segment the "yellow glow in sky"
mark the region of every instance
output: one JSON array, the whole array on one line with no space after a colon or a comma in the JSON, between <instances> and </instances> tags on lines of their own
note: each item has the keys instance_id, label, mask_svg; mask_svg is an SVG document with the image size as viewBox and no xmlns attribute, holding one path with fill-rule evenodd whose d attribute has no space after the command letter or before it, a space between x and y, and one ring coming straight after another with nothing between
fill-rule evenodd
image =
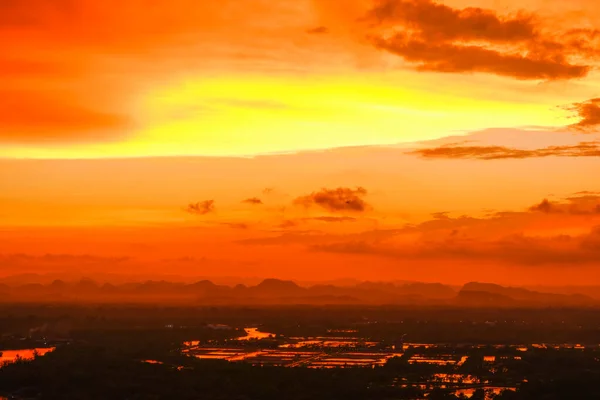
<instances>
[{"instance_id":1,"label":"yellow glow in sky","mask_svg":"<svg viewBox=\"0 0 600 400\"><path fill-rule=\"evenodd\" d=\"M43 158L48 157L75 158L188 155L235 156L348 146L389 144L434 139L454 134L497 126L509 127L526 126L555 126L568 123L567 114L547 104L496 100L491 96L485 99L457 95L457 88L447 87L440 91L406 85L401 82L362 78L270 78L250 76L246 77L196 78L153 88L138 96L137 103L132 105L132 119L137 122L126 139L95 144L62 145L56 148L30 146L9 148L5 155L9 157Z\"/></svg>"}]
</instances>

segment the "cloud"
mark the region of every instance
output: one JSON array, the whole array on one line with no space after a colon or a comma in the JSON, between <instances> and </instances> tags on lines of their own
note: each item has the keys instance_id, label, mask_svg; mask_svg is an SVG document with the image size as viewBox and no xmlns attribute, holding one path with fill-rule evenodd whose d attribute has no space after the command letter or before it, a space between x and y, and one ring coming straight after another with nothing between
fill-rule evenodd
<instances>
[{"instance_id":1,"label":"cloud","mask_svg":"<svg viewBox=\"0 0 600 400\"><path fill-rule=\"evenodd\" d=\"M554 207L551 202L546 199L545 199L540 202L540 203L530 207L529 210L532 211L538 211L548 213L553 211Z\"/></svg>"},{"instance_id":2,"label":"cloud","mask_svg":"<svg viewBox=\"0 0 600 400\"><path fill-rule=\"evenodd\" d=\"M103 132L107 130L115 130L119 133L131 123L126 116L108 111L98 110L81 105L70 95L66 93L58 97L52 97L36 91L0 91L0 95L3 99L0 109L0 142L13 143L77 141L83 142L106 141L106 135L98 135L98 132Z\"/></svg>"},{"instance_id":3,"label":"cloud","mask_svg":"<svg viewBox=\"0 0 600 400\"><path fill-rule=\"evenodd\" d=\"M311 34L325 34L329 32L329 30L327 27L323 26L319 26L314 28L306 30L306 33Z\"/></svg>"},{"instance_id":4,"label":"cloud","mask_svg":"<svg viewBox=\"0 0 600 400\"><path fill-rule=\"evenodd\" d=\"M312 230L299 230L291 232L284 232L274 236L243 239L236 241L236 243L244 245L272 246L285 245L309 245L322 243L329 239L329 235L323 233L323 232ZM284 221L284 224L290 221Z\"/></svg>"},{"instance_id":5,"label":"cloud","mask_svg":"<svg viewBox=\"0 0 600 400\"><path fill-rule=\"evenodd\" d=\"M46 263L58 263L58 264L66 262L89 263L101 263L108 262L113 263L130 261L131 257L107 257L85 254L55 254L33 255L18 253L20 254L10 254L0 255L0 260L7 262L11 262L30 261L34 260Z\"/></svg>"},{"instance_id":6,"label":"cloud","mask_svg":"<svg viewBox=\"0 0 600 400\"><path fill-rule=\"evenodd\" d=\"M376 47L400 56L407 61L415 63L418 70L452 73L469 72L482 72L511 77L523 80L551 80L580 78L586 76L590 70L589 66L569 64L566 60L547 57L530 57L516 52L512 53L505 53L475 45L434 44L421 40L415 40L405 34L397 34L389 39L376 38L373 42Z\"/></svg>"},{"instance_id":7,"label":"cloud","mask_svg":"<svg viewBox=\"0 0 600 400\"><path fill-rule=\"evenodd\" d=\"M291 228L295 227L299 225L299 222L295 220L285 220L280 224L279 223L278 227L284 229Z\"/></svg>"},{"instance_id":8,"label":"cloud","mask_svg":"<svg viewBox=\"0 0 600 400\"><path fill-rule=\"evenodd\" d=\"M311 245L309 250L319 252L327 252L341 254L352 254L378 256L409 260L424 259L451 261L484 261L533 266L556 265L576 265L600 262L600 227L596 227L587 233L579 235L529 236L521 234L510 235L496 240L488 240L481 238L456 239L450 234L444 240L416 242L410 245L397 245L386 243L371 243L364 241L353 241Z\"/></svg>"},{"instance_id":9,"label":"cloud","mask_svg":"<svg viewBox=\"0 0 600 400\"><path fill-rule=\"evenodd\" d=\"M248 245L300 245L313 252L384 257L407 261L420 260L455 263L469 262L502 263L508 265L526 265L533 266L590 264L600 262L600 195L587 194L565 198L562 202L545 200L521 211L497 212L484 217L464 216L452 217L445 213L434 213L433 218L417 224L409 224L396 228L371 230L355 233L328 233L316 231L286 232L276 236L252 239L241 243Z\"/></svg>"},{"instance_id":10,"label":"cloud","mask_svg":"<svg viewBox=\"0 0 600 400\"><path fill-rule=\"evenodd\" d=\"M449 219L450 217L448 216L449 212L435 212L437 213L433 213L432 216L435 219Z\"/></svg>"},{"instance_id":11,"label":"cloud","mask_svg":"<svg viewBox=\"0 0 600 400\"><path fill-rule=\"evenodd\" d=\"M58 143L99 142L122 137L133 130L129 123L141 120L148 122L138 100L148 90L148 83L174 78L173 71L245 70L254 72L295 70L301 67L299 61L314 53L314 49L295 45L293 39L303 37L307 21L302 20L303 11L292 10L283 3L264 0L221 0L218 8L209 2L193 0L175 0L169 3L141 0L130 0L126 5L116 0L93 1L89 0L0 0L0 40L2 47L0 58L0 75L2 79L0 118L0 142L46 144L50 141ZM211 100L212 108L231 108L279 110L288 108L285 104L262 100L217 98ZM155 92L160 89L154 85L150 91Z\"/></svg>"},{"instance_id":12,"label":"cloud","mask_svg":"<svg viewBox=\"0 0 600 400\"><path fill-rule=\"evenodd\" d=\"M328 189L324 188L319 191L306 196L301 196L294 200L294 204L301 205L308 207L316 205L332 212L348 211L353 212L363 212L371 208L362 198L367 194L366 188L358 187L355 189L340 187L335 189Z\"/></svg>"},{"instance_id":13,"label":"cloud","mask_svg":"<svg viewBox=\"0 0 600 400\"><path fill-rule=\"evenodd\" d=\"M322 217L317 217L309 218L309 220L313 220L317 221L328 222L332 223L339 222L351 222L356 221L356 218L344 216L340 217L328 216L320 216Z\"/></svg>"},{"instance_id":14,"label":"cloud","mask_svg":"<svg viewBox=\"0 0 600 400\"><path fill-rule=\"evenodd\" d=\"M347 242L338 242L330 244L318 244L310 246L311 251L332 253L351 254L378 255L388 255L393 254L382 248L378 248L371 244L364 241L349 241Z\"/></svg>"},{"instance_id":15,"label":"cloud","mask_svg":"<svg viewBox=\"0 0 600 400\"><path fill-rule=\"evenodd\" d=\"M600 125L600 98L595 98L587 101L573 104L569 107L567 109L575 112L580 119L580 121L570 126L573 128L582 131L595 131Z\"/></svg>"},{"instance_id":16,"label":"cloud","mask_svg":"<svg viewBox=\"0 0 600 400\"><path fill-rule=\"evenodd\" d=\"M256 197L251 197L253 198L248 198L242 201L244 203L255 205L258 205L263 204L263 201L260 199Z\"/></svg>"},{"instance_id":17,"label":"cloud","mask_svg":"<svg viewBox=\"0 0 600 400\"><path fill-rule=\"evenodd\" d=\"M222 222L221 225L227 226L234 229L248 229L249 227L249 225L245 223L234 223Z\"/></svg>"},{"instance_id":18,"label":"cloud","mask_svg":"<svg viewBox=\"0 0 600 400\"><path fill-rule=\"evenodd\" d=\"M276 227L283 229L294 228L306 223L313 221L329 223L336 223L353 222L357 221L357 218L346 216L321 216L315 217L292 219L285 220Z\"/></svg>"},{"instance_id":19,"label":"cloud","mask_svg":"<svg viewBox=\"0 0 600 400\"><path fill-rule=\"evenodd\" d=\"M82 74L83 70L82 65L75 62L68 63L55 61L41 60L34 60L17 57L4 57L0 56L0 76L15 78L31 76L39 76L45 78L67 78L70 76Z\"/></svg>"},{"instance_id":20,"label":"cloud","mask_svg":"<svg viewBox=\"0 0 600 400\"><path fill-rule=\"evenodd\" d=\"M136 261L130 257L122 256L117 257L107 256L102 256L87 254L51 254L35 255L29 254L17 253L15 254L0 254L0 269L3 273L18 271L21 273L28 272L55 272L73 270L80 272L85 271L86 273L96 269L105 273L107 269Z\"/></svg>"},{"instance_id":21,"label":"cloud","mask_svg":"<svg viewBox=\"0 0 600 400\"><path fill-rule=\"evenodd\" d=\"M494 11L478 8L454 9L446 5L427 0L388 0L379 2L379 4L369 12L379 23L391 22L395 24L402 24L410 29L420 31L423 38L436 41L453 40L485 40L499 43L528 40L535 36L535 28L533 16L522 13L509 17L499 17Z\"/></svg>"},{"instance_id":22,"label":"cloud","mask_svg":"<svg viewBox=\"0 0 600 400\"><path fill-rule=\"evenodd\" d=\"M595 57L595 51L581 44L586 42L577 39L590 35L587 30L569 31L568 35L543 33L539 18L522 12L511 15L502 16L491 10L473 7L458 9L429 0L388 0L381 2L367 14L366 20L373 23L372 31L366 35L375 47L399 56L420 70L451 73L466 72L483 72L525 80L553 80L579 78L586 76L592 68L591 64ZM572 59L588 62L583 64L574 64Z\"/></svg>"},{"instance_id":23,"label":"cloud","mask_svg":"<svg viewBox=\"0 0 600 400\"><path fill-rule=\"evenodd\" d=\"M186 208L186 212L193 214L200 215L204 215L214 211L214 200L207 200L195 203L190 203Z\"/></svg>"},{"instance_id":24,"label":"cloud","mask_svg":"<svg viewBox=\"0 0 600 400\"><path fill-rule=\"evenodd\" d=\"M413 154L428 158L465 159L477 159L486 160L509 159L539 158L552 156L559 157L596 157L600 156L600 143L596 142L582 142L576 145L552 146L532 150L511 148L503 146L468 146L451 144L438 147L421 149L409 152L409 154Z\"/></svg>"},{"instance_id":25,"label":"cloud","mask_svg":"<svg viewBox=\"0 0 600 400\"><path fill-rule=\"evenodd\" d=\"M583 215L597 214L600 215L600 196L592 195L585 195L587 196L573 197L568 199L568 203L553 202L546 199L543 200L539 203L529 208L530 211L535 212L539 212L549 214L560 214Z\"/></svg>"}]
</instances>

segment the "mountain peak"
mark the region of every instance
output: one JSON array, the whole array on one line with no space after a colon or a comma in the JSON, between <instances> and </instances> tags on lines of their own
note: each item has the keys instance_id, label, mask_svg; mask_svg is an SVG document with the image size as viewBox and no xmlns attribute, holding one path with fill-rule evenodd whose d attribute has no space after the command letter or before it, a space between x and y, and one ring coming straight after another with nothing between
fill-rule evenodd
<instances>
[{"instance_id":1,"label":"mountain peak","mask_svg":"<svg viewBox=\"0 0 600 400\"><path fill-rule=\"evenodd\" d=\"M296 289L301 288L296 283L290 280L281 280L273 278L266 278L256 286L257 288L268 289Z\"/></svg>"}]
</instances>

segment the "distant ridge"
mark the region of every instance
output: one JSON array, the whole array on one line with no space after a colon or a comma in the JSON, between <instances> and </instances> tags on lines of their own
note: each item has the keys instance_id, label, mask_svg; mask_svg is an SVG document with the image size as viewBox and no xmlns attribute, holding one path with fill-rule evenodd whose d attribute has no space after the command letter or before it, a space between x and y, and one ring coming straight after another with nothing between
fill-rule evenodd
<instances>
[{"instance_id":1,"label":"distant ridge","mask_svg":"<svg viewBox=\"0 0 600 400\"><path fill-rule=\"evenodd\" d=\"M457 298L460 304L467 305L481 304L490 306L494 305L501 306L521 305L534 306L588 306L597 303L593 298L580 294L565 294L547 293L534 291L523 288L511 287L506 287L491 283L468 282L459 292Z\"/></svg>"},{"instance_id":2,"label":"distant ridge","mask_svg":"<svg viewBox=\"0 0 600 400\"><path fill-rule=\"evenodd\" d=\"M386 282L362 282L347 286L338 286L331 284L319 284L303 287L293 281L267 278L254 285L219 285L205 279L191 283L173 282L165 280L153 280L116 284L96 282L87 278L72 282L56 279L46 284L38 283L16 284L11 278L0 284L0 302L84 302L105 303L130 302L135 303L220 304L242 305L261 304L353 304L431 306L484 307L587 307L600 305L598 301L589 296L578 294L545 293L517 287L507 287L491 283L469 282L457 290L451 286L437 283L408 282L404 283Z\"/></svg>"}]
</instances>

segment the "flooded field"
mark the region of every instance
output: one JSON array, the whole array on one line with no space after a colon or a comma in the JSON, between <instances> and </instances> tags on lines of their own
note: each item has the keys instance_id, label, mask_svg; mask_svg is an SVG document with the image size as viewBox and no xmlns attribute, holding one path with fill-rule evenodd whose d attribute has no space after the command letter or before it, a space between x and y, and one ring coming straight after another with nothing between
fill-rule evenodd
<instances>
[{"instance_id":1,"label":"flooded field","mask_svg":"<svg viewBox=\"0 0 600 400\"><path fill-rule=\"evenodd\" d=\"M490 400L501 393L506 390L511 391L516 391L516 387L504 387L484 386L474 388L470 388L458 389L452 393L457 396L463 395L467 398L472 397L476 390L481 389L485 391L486 395L485 399Z\"/></svg>"},{"instance_id":2,"label":"flooded field","mask_svg":"<svg viewBox=\"0 0 600 400\"><path fill-rule=\"evenodd\" d=\"M385 364L389 358L399 355L395 353L376 352L341 352L329 353L321 351L306 351L282 349L265 349L257 350L245 348L212 348L208 347L204 348L199 347L188 351L189 354L200 359L220 359L232 362L245 362L255 365L300 366L305 366L313 368L328 367L372 366Z\"/></svg>"},{"instance_id":3,"label":"flooded field","mask_svg":"<svg viewBox=\"0 0 600 400\"><path fill-rule=\"evenodd\" d=\"M465 343L454 344L418 342L405 342L401 340L376 341L360 335L356 330L329 330L322 336L285 336L262 331L255 327L245 327L246 335L224 341L220 344L196 341L184 342L182 352L199 359L223 360L234 363L241 362L257 366L301 367L315 369L352 368L373 368L387 365L392 358L391 368L414 366L416 371L431 371L410 380L399 377L394 380L393 386L403 388L411 387L429 393L436 389L443 389L462 398L468 398L483 390L487 400L505 391L515 391L522 381L466 373L480 368L491 374L510 368L540 351L546 351L554 349L577 350L587 348L579 344L477 344Z\"/></svg>"},{"instance_id":4,"label":"flooded field","mask_svg":"<svg viewBox=\"0 0 600 400\"><path fill-rule=\"evenodd\" d=\"M344 348L342 347L351 348L367 348L376 346L378 342L362 340L356 337L331 337L308 337L307 338L295 337L289 338L290 343L283 344L279 347L286 348L308 348L312 347L317 348Z\"/></svg>"},{"instance_id":5,"label":"flooded field","mask_svg":"<svg viewBox=\"0 0 600 400\"><path fill-rule=\"evenodd\" d=\"M454 355L438 355L434 357L421 355L414 355L408 360L409 364L425 364L448 365L460 365L465 362L468 357L464 356L463 357Z\"/></svg>"},{"instance_id":6,"label":"flooded field","mask_svg":"<svg viewBox=\"0 0 600 400\"><path fill-rule=\"evenodd\" d=\"M233 342L226 346L201 345L199 341L188 341L183 343L182 353L201 359L218 359L233 362L247 362L253 365L302 366L313 368L326 368L360 366L372 366L385 364L389 358L400 355L398 352L368 350L376 346L379 342L365 341L353 336L291 337L283 340L283 343L278 344L276 349L258 349L251 344L252 341L276 338L276 334L262 331L253 327L247 327L243 329L248 335L236 338L237 344ZM356 333L351 331L339 331L335 333Z\"/></svg>"},{"instance_id":7,"label":"flooded field","mask_svg":"<svg viewBox=\"0 0 600 400\"><path fill-rule=\"evenodd\" d=\"M54 346L49 348L35 348L31 349L9 350L0 350L0 366L5 363L9 363L13 362L19 358L24 359L33 359L36 352L40 357L54 350Z\"/></svg>"},{"instance_id":8,"label":"flooded field","mask_svg":"<svg viewBox=\"0 0 600 400\"><path fill-rule=\"evenodd\" d=\"M266 332L262 332L257 328L244 328L244 332L245 331L247 335L245 336L238 337L237 340L256 340L265 339L276 336L275 334Z\"/></svg>"}]
</instances>

